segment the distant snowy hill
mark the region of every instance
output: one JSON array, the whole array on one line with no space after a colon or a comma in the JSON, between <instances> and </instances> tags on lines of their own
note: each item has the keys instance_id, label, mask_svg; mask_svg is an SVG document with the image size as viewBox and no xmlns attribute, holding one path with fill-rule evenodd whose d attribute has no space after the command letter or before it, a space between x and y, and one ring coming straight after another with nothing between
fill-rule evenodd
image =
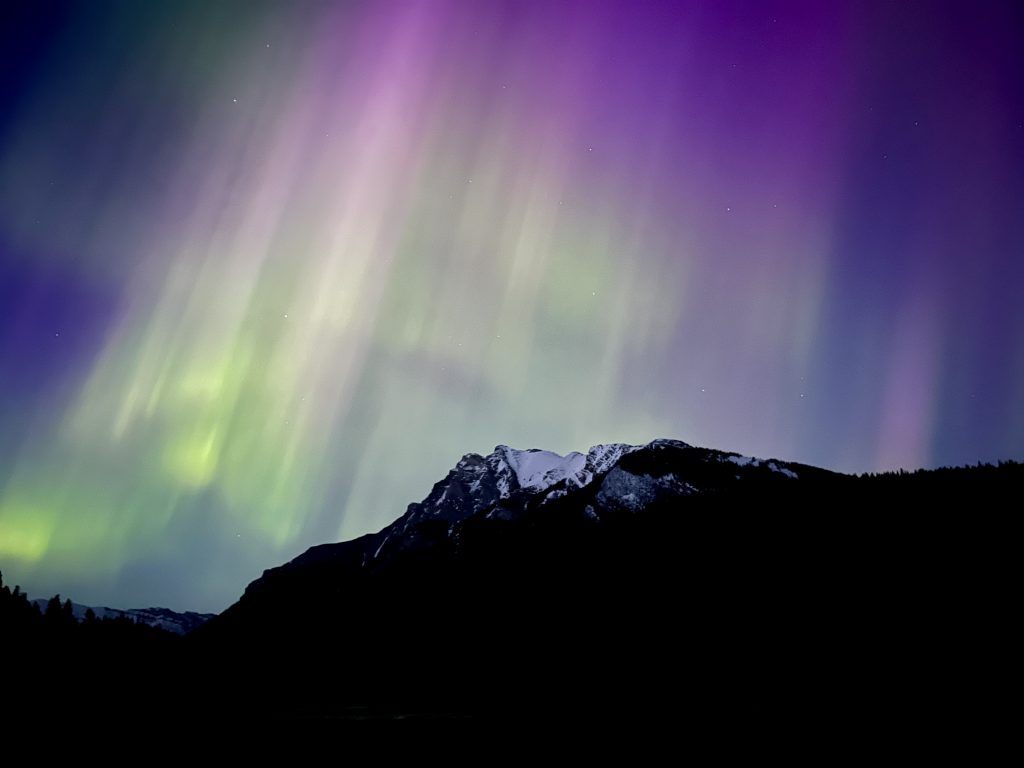
<instances>
[{"instance_id":1,"label":"distant snowy hill","mask_svg":"<svg viewBox=\"0 0 1024 768\"><path fill-rule=\"evenodd\" d=\"M169 609L157 607L134 609L119 609L107 607L89 606L72 602L73 614L78 621L83 621L87 612L91 607L97 618L128 618L134 621L168 631L180 635L185 635L205 623L216 615L193 612L176 612ZM48 601L44 597L31 601L45 611Z\"/></svg>"}]
</instances>

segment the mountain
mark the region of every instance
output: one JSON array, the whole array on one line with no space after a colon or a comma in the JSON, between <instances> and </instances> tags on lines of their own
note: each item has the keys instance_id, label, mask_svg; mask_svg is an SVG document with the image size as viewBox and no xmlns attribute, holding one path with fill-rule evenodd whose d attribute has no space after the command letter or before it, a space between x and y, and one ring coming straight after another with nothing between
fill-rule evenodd
<instances>
[{"instance_id":1,"label":"mountain","mask_svg":"<svg viewBox=\"0 0 1024 768\"><path fill-rule=\"evenodd\" d=\"M696 494L721 494L742 486L758 487L797 480L800 472L818 477L831 474L819 469L775 460L763 460L720 451L696 448L678 440L660 439L645 445L610 444L592 446L586 454L572 452L564 456L540 449L517 450L500 444L490 455L466 454L422 502L410 504L405 514L384 529L349 542L316 546L279 568L271 569L247 588L246 594L255 593L282 572L327 564L372 570L403 552L435 546L439 524L446 523L445 536L456 543L463 525L471 519L514 521L572 494L572 501L590 499L582 508L582 517L595 521L615 512L639 510L656 501L663 502Z\"/></svg>"},{"instance_id":2,"label":"mountain","mask_svg":"<svg viewBox=\"0 0 1024 768\"><path fill-rule=\"evenodd\" d=\"M605 445L566 455L498 446L489 456L466 454L429 494L383 530L346 542L316 546L251 583L237 603L187 638L224 683L210 706L253 708L260 713L341 718L455 714L504 720L597 719L686 722L689 726L851 720L969 717L961 703L978 694L956 660L971 641L950 617L976 613L1001 599L989 575L998 560L989 558L1008 498L1016 497L1024 472L1020 464L854 477L800 464L701 448L674 440L656 440L644 446ZM985 591L969 589L984 577Z\"/></svg>"},{"instance_id":3,"label":"mountain","mask_svg":"<svg viewBox=\"0 0 1024 768\"><path fill-rule=\"evenodd\" d=\"M215 614L191 612L177 612L166 608L156 607L133 609L119 609L107 607L89 606L72 602L72 611L74 618L80 622L84 620L88 610L92 610L97 619L127 618L136 622L167 631L179 635L185 635L211 619ZM46 609L48 599L39 598L32 601L42 610Z\"/></svg>"}]
</instances>

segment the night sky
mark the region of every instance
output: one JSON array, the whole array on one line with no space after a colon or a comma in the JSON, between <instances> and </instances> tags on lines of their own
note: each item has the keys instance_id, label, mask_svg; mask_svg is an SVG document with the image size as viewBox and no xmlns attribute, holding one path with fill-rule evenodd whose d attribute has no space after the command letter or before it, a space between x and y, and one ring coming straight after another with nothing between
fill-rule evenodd
<instances>
[{"instance_id":1,"label":"night sky","mask_svg":"<svg viewBox=\"0 0 1024 768\"><path fill-rule=\"evenodd\" d=\"M426 493L465 452L489 453L497 443L567 452L603 442L646 442L657 437L856 472L1024 458L1024 10L1018 2L832 3L433 0L388 2L8 2L0 9L0 569L37 596L60 591L86 603L220 611L259 573L315 544L378 530Z\"/></svg>"}]
</instances>

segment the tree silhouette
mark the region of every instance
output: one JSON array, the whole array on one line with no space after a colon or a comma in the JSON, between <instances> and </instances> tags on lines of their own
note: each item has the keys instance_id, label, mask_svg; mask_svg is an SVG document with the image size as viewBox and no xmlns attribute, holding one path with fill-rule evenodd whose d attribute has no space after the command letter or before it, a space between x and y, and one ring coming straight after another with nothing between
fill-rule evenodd
<instances>
[{"instance_id":1,"label":"tree silhouette","mask_svg":"<svg viewBox=\"0 0 1024 768\"><path fill-rule=\"evenodd\" d=\"M58 622L63 608L59 594L55 594L47 603L47 606L44 613L44 617L51 622Z\"/></svg>"}]
</instances>

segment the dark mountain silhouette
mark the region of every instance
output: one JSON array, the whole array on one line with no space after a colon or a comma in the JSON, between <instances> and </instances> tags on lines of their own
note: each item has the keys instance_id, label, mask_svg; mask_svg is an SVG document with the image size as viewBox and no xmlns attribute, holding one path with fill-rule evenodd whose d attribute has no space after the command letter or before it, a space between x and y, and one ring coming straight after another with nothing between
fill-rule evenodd
<instances>
[{"instance_id":1,"label":"dark mountain silhouette","mask_svg":"<svg viewBox=\"0 0 1024 768\"><path fill-rule=\"evenodd\" d=\"M686 719L689 723L821 718L905 718L958 711L969 680L961 663L963 625L1000 592L972 590L996 564L988 560L1024 475L1021 464L855 477L778 461L760 461L663 439L642 447L598 446L585 457L514 451L501 446L489 457L466 455L426 499L382 531L346 543L318 546L251 583L240 601L198 631L194 639L219 656L218 667L229 671L231 698L240 692L255 707L297 715L408 712L450 712L502 718Z\"/></svg>"},{"instance_id":2,"label":"dark mountain silhouette","mask_svg":"<svg viewBox=\"0 0 1024 768\"><path fill-rule=\"evenodd\" d=\"M237 603L184 638L118 659L119 670L136 663L142 675L157 667L167 684L136 698L130 712L183 712L217 717L463 717L517 720L660 722L687 729L731 729L800 723L801 728L907 729L955 721L961 729L990 717L989 684L1005 662L998 622L1007 615L1010 559L1004 555L1024 473L1019 463L853 477L778 460L763 461L661 439L645 446L603 446L568 456L498 447L490 456L467 455L429 494L386 529L351 541L314 548L252 582Z\"/></svg>"}]
</instances>

